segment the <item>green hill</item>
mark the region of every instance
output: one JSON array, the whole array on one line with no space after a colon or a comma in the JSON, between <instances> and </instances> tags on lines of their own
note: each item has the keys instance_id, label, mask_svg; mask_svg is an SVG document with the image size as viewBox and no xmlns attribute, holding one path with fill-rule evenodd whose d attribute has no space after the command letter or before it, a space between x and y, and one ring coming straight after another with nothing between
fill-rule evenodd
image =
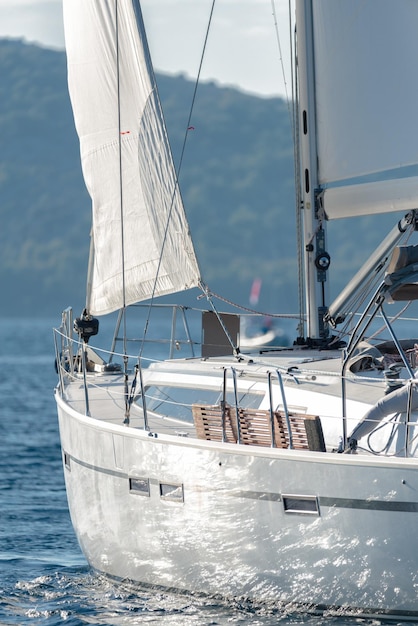
<instances>
[{"instance_id":1,"label":"green hill","mask_svg":"<svg viewBox=\"0 0 418 626\"><path fill-rule=\"evenodd\" d=\"M65 53L3 38L0 42L0 216L0 288L2 293L0 316L59 315L64 306L73 305L77 311L83 306L89 237L90 203L81 175L78 147L67 90ZM296 311L296 253L294 207L293 158L288 104L278 98L260 98L208 83L199 86L183 161L179 180L203 276L213 291L245 306L253 278L260 277L263 283L259 308L264 311ZM341 271L333 290L338 290L393 222L393 218L379 219L379 230L368 228L368 219L336 232L331 264ZM158 75L158 84L175 159L179 161L190 111L194 85L183 77Z\"/></svg>"}]
</instances>

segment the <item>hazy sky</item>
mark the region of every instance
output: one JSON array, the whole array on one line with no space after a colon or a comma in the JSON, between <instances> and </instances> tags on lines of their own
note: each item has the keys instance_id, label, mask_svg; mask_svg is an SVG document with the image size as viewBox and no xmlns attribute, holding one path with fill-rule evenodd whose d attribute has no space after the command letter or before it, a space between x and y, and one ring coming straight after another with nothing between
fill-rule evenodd
<instances>
[{"instance_id":1,"label":"hazy sky","mask_svg":"<svg viewBox=\"0 0 418 626\"><path fill-rule=\"evenodd\" d=\"M212 79L224 85L231 85L248 91L265 95L285 94L282 67L276 31L274 13L277 19L284 66L289 68L288 19L288 0L216 0L211 29L201 75L204 80ZM192 78L197 77L206 31L213 0L141 0L155 70L173 74L181 72ZM0 37L18 37L50 47L64 48L62 19L62 0L0 0ZM290 91L290 76L287 69L286 81Z\"/></svg>"}]
</instances>

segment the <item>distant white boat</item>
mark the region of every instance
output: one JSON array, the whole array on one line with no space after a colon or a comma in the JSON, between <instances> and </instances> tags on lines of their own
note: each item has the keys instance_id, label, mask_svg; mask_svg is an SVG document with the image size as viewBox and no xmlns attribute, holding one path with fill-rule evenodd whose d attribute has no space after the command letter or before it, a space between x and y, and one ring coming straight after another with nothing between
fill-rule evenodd
<instances>
[{"instance_id":1,"label":"distant white boat","mask_svg":"<svg viewBox=\"0 0 418 626\"><path fill-rule=\"evenodd\" d=\"M239 317L219 313L201 276L184 210L168 143L138 0L63 0L70 95L81 148L81 163L93 206L91 250L85 311L73 322L71 309L66 310L55 334L58 377L56 392L65 479L72 522L81 547L92 568L117 579L279 605L294 603L307 609L418 621L418 441L414 338L401 341L387 313L388 300L398 307L418 296L418 250L407 238L416 235L418 196L417 109L418 3L410 0L297 0L294 125L297 130L298 212L302 235L299 252L307 308L300 313L300 332L292 348L264 352L239 349ZM328 292L330 265L326 235L327 220L365 214L378 216L385 211L402 211L398 224L338 298L330 303ZM173 308L169 360L149 362L145 355L150 339L164 339L151 331L159 297L193 288L204 294L209 310L202 313L202 343L197 346L183 306ZM118 310L121 338L106 352L92 346L100 326L97 318ZM138 302L147 302L144 321L128 333ZM386 334L374 335L382 324Z\"/></svg>"},{"instance_id":2,"label":"distant white boat","mask_svg":"<svg viewBox=\"0 0 418 626\"><path fill-rule=\"evenodd\" d=\"M281 326L274 322L271 318L263 316L241 316L240 333L240 339L239 343L242 350L255 349L267 346L272 346L283 347L289 345L289 340Z\"/></svg>"},{"instance_id":3,"label":"distant white boat","mask_svg":"<svg viewBox=\"0 0 418 626\"><path fill-rule=\"evenodd\" d=\"M239 343L242 350L255 349L268 346L273 346L281 347L289 345L289 340L283 329L271 315L255 314L250 315L241 315ZM259 299L262 283L261 279L257 278L253 280L250 292L249 303L251 307L256 307L259 303Z\"/></svg>"}]
</instances>

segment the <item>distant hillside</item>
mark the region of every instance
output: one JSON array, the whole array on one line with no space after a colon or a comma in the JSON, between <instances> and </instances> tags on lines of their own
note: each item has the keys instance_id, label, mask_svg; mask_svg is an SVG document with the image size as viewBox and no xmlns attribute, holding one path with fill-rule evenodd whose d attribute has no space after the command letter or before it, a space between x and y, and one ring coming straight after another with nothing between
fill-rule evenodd
<instances>
[{"instance_id":1,"label":"distant hillside","mask_svg":"<svg viewBox=\"0 0 418 626\"><path fill-rule=\"evenodd\" d=\"M3 38L0 42L0 216L0 284L1 294L0 315L59 315L62 308L72 304L77 311L83 304L90 224L90 201L85 189L80 170L78 140L75 133L67 90L65 53ZM296 310L296 282L293 161L289 114L286 103L279 98L263 99L211 84L201 84L198 90L192 121L193 131L189 132L180 178L184 201L204 279L214 291L236 302L247 305L250 286L256 276L263 280L259 310ZM159 75L158 83L174 155L178 162L188 120L194 85L181 76L175 77ZM394 220L386 217L377 230L368 228L368 219L336 234L332 263L342 271L337 287L356 269L358 250L362 259Z\"/></svg>"}]
</instances>

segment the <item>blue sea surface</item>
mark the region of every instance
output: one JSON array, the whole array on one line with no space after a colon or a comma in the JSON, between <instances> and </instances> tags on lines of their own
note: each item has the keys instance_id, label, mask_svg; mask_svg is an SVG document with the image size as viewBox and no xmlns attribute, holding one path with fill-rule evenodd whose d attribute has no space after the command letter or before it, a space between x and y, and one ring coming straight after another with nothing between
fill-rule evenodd
<instances>
[{"instance_id":1,"label":"blue sea surface","mask_svg":"<svg viewBox=\"0 0 418 626\"><path fill-rule=\"evenodd\" d=\"M226 604L213 599L115 583L90 571L76 541L68 512L64 483L56 412L53 392L56 380L52 328L59 320L36 320L2 319L0 324L0 626L31 624L80 626L85 624L112 625L217 626L249 624L256 626L289 625L328 626L380 625L380 620L313 616L290 610L272 610L239 603Z\"/></svg>"}]
</instances>

